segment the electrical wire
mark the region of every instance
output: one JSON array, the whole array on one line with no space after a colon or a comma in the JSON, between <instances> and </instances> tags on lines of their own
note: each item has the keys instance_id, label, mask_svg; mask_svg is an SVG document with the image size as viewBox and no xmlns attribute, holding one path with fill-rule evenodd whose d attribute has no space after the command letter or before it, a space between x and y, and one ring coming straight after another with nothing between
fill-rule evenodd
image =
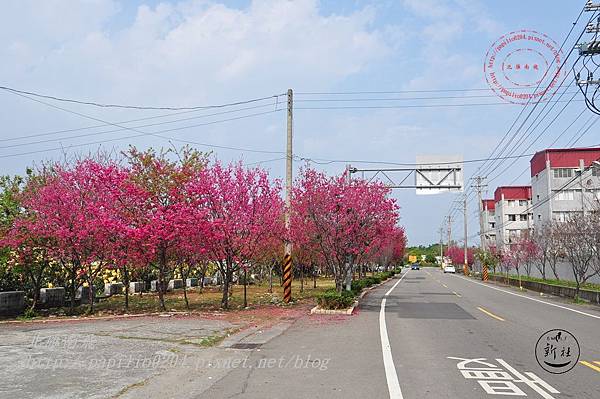
<instances>
[{"instance_id":1,"label":"electrical wire","mask_svg":"<svg viewBox=\"0 0 600 399\"><path fill-rule=\"evenodd\" d=\"M0 89L17 94L26 95L34 97L47 99L61 102L65 102L98 107L105 108L135 109L138 110L202 110L228 107L233 106L237 106L276 98L287 95L285 93L250 99L216 105L194 106L187 107L167 106L160 107L152 106L127 105L117 104L111 104L79 100L49 95L42 94L30 91L21 90L6 86L0 86Z\"/></svg>"}]
</instances>

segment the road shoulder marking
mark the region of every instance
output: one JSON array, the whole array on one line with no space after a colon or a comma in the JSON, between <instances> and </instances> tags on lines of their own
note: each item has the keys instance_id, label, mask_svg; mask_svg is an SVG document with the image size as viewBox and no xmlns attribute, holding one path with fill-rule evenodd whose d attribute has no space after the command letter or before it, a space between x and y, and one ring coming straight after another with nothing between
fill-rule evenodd
<instances>
[{"instance_id":1,"label":"road shoulder marking","mask_svg":"<svg viewBox=\"0 0 600 399\"><path fill-rule=\"evenodd\" d=\"M491 317L500 321L506 321L503 318L492 313L481 307L477 307L477 309Z\"/></svg>"},{"instance_id":2,"label":"road shoulder marking","mask_svg":"<svg viewBox=\"0 0 600 399\"><path fill-rule=\"evenodd\" d=\"M381 302L379 321L381 344L385 371L389 394L390 399L403 399L403 397L391 351L391 346L389 340L385 317L385 312L386 298L408 273L407 270L402 276L385 294Z\"/></svg>"},{"instance_id":3,"label":"road shoulder marking","mask_svg":"<svg viewBox=\"0 0 600 399\"><path fill-rule=\"evenodd\" d=\"M557 304L541 300L524 295L516 293L495 287L475 281L469 278L461 276L455 276L462 279L463 279L472 283L476 284L498 291L519 297L534 301L573 312L593 318L600 319L600 316L591 314L564 306Z\"/></svg>"}]
</instances>

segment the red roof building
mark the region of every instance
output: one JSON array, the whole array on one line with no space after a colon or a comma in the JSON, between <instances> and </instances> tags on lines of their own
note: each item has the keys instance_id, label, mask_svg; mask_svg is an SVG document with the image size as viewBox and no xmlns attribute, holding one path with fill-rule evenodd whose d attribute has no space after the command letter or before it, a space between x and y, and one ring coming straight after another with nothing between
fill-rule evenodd
<instances>
[{"instance_id":1,"label":"red roof building","mask_svg":"<svg viewBox=\"0 0 600 399\"><path fill-rule=\"evenodd\" d=\"M497 203L503 199L508 200L531 200L532 197L531 186L500 186L495 190L494 195L494 201Z\"/></svg>"},{"instance_id":2,"label":"red roof building","mask_svg":"<svg viewBox=\"0 0 600 399\"><path fill-rule=\"evenodd\" d=\"M533 177L545 169L548 160L550 168L578 168L582 159L584 163L584 167L587 167L591 165L593 161L600 160L600 148L570 148L568 149L547 149L536 153L530 161L530 166L531 176Z\"/></svg>"}]
</instances>

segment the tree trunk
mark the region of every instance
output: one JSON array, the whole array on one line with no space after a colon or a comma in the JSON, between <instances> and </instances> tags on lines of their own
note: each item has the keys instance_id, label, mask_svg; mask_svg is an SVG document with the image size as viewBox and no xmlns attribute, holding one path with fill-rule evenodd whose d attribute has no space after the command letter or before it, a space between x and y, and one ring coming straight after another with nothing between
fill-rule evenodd
<instances>
[{"instance_id":1,"label":"tree trunk","mask_svg":"<svg viewBox=\"0 0 600 399\"><path fill-rule=\"evenodd\" d=\"M317 289L317 269L314 265L311 265L311 266L313 273L313 288Z\"/></svg>"},{"instance_id":2,"label":"tree trunk","mask_svg":"<svg viewBox=\"0 0 600 399\"><path fill-rule=\"evenodd\" d=\"M94 309L94 294L93 283L93 279L91 276L91 271L89 271L87 281L88 279L89 292L88 290L89 308L88 313L93 315Z\"/></svg>"},{"instance_id":3,"label":"tree trunk","mask_svg":"<svg viewBox=\"0 0 600 399\"><path fill-rule=\"evenodd\" d=\"M273 293L273 267L272 264L269 268L269 293Z\"/></svg>"},{"instance_id":4,"label":"tree trunk","mask_svg":"<svg viewBox=\"0 0 600 399\"><path fill-rule=\"evenodd\" d=\"M228 309L229 305L229 278L225 277L225 273L224 275L222 287L222 296L221 307L224 309Z\"/></svg>"},{"instance_id":5,"label":"tree trunk","mask_svg":"<svg viewBox=\"0 0 600 399\"><path fill-rule=\"evenodd\" d=\"M129 277L128 270L126 266L124 266L123 269L124 276L125 292L125 310L128 311L129 309Z\"/></svg>"},{"instance_id":6,"label":"tree trunk","mask_svg":"<svg viewBox=\"0 0 600 399\"><path fill-rule=\"evenodd\" d=\"M301 284L300 292L303 292L304 290L304 265L301 264L300 266Z\"/></svg>"},{"instance_id":7,"label":"tree trunk","mask_svg":"<svg viewBox=\"0 0 600 399\"><path fill-rule=\"evenodd\" d=\"M164 298L165 288L165 278L166 256L166 251L161 247L159 254L159 268L158 285L157 289L161 308L162 312L166 310Z\"/></svg>"},{"instance_id":8,"label":"tree trunk","mask_svg":"<svg viewBox=\"0 0 600 399\"><path fill-rule=\"evenodd\" d=\"M183 288L184 298L186 309L187 310L189 311L189 303L187 295L187 277L189 274L188 272L184 272L182 268L181 271L181 275L183 282Z\"/></svg>"},{"instance_id":9,"label":"tree trunk","mask_svg":"<svg viewBox=\"0 0 600 399\"><path fill-rule=\"evenodd\" d=\"M76 274L75 270L71 267L71 275L70 294L71 298L70 299L70 306L69 313L72 314L74 313L75 302L76 282Z\"/></svg>"},{"instance_id":10,"label":"tree trunk","mask_svg":"<svg viewBox=\"0 0 600 399\"><path fill-rule=\"evenodd\" d=\"M244 294L243 292L244 298L244 308L246 308L248 307L247 298L247 271L244 267Z\"/></svg>"}]
</instances>

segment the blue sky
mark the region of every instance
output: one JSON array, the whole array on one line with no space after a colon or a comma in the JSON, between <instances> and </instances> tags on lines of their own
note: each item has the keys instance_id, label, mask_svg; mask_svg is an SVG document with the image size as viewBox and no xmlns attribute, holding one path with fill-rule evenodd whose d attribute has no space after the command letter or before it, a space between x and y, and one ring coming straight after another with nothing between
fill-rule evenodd
<instances>
[{"instance_id":1,"label":"blue sky","mask_svg":"<svg viewBox=\"0 0 600 399\"><path fill-rule=\"evenodd\" d=\"M397 0L393 1L274 0L216 1L21 1L2 2L0 16L0 85L66 97L103 102L161 106L182 106L212 104L280 94L291 88L298 92L381 91L486 88L482 63L489 46L503 34L523 28L543 32L561 44L584 2L562 1ZM462 154L465 159L486 158L523 108L519 105L506 104L480 107L388 109L297 110L295 114L295 150L298 155L313 158L414 163L416 154ZM4 174L22 173L28 165L97 149L99 145L87 143L132 135L127 131L99 134L108 128L41 136L25 139L21 137L90 126L98 122L0 91L2 139L21 139L0 142L0 164ZM275 112L266 115L163 133L169 137L208 144L283 152L285 141L285 113ZM417 196L411 190L393 192L400 202L402 218L412 245L439 240L438 228L456 195ZM159 115L157 111L124 111L50 102L89 117L114 122ZM581 110L582 104L574 101L540 139L532 142L531 150L539 150L550 144ZM225 161L242 160L248 163L274 159L279 155L212 148L216 157ZM118 152L131 144L141 147L170 145L168 140L148 136L102 143L101 148ZM509 183L529 166L527 157L490 182L490 192L498 185ZM284 160L263 163L275 177L283 177ZM331 173L341 173L345 163L312 164ZM599 144L597 132L591 130L577 145ZM575 124L556 145L565 144L579 125ZM327 96L296 95L296 100L323 99ZM407 100L403 104L435 104L433 100ZM470 233L477 231L477 220L471 218ZM470 177L477 164L470 164L465 171ZM528 184L527 172L515 184ZM464 103L468 100L454 99L440 102ZM462 223L453 226L460 235ZM312 102L296 102L299 108ZM224 115L200 120L224 119ZM500 102L493 97L481 101ZM472 203L468 214L476 212ZM86 132L89 136L72 138Z\"/></svg>"}]
</instances>

